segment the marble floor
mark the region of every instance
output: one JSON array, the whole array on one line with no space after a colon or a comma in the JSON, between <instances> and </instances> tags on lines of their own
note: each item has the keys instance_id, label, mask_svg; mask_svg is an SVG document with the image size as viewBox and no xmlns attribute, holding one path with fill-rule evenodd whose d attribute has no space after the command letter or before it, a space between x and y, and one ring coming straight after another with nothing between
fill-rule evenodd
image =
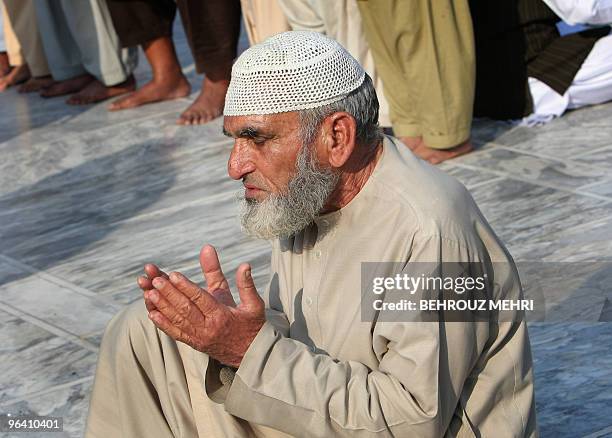
<instances>
[{"instance_id":1,"label":"marble floor","mask_svg":"<svg viewBox=\"0 0 612 438\"><path fill-rule=\"evenodd\" d=\"M252 262L257 284L262 285L267 274L268 244L247 239L240 234L233 195L240 187L226 176L226 160L231 144L221 133L221 119L199 127L179 127L174 123L178 113L196 96L197 88L191 97L119 113L107 113L104 104L79 108L65 106L62 99L43 100L35 96L18 95L13 89L0 95L0 364L0 413L63 416L65 432L48 436L78 437L82 435L100 339L106 323L121 308L141 296L134 282L143 264L152 260L169 269L180 270L193 277L198 276L197 252L205 241L218 247L229 279L241 261ZM576 111L541 128L514 127L501 122L475 121L473 135L478 151L441 166L467 185L483 212L518 263L527 285L545 297L548 317L529 323L535 367L539 427L543 437L612 437L612 304L612 144L612 104ZM192 83L198 83L183 36L177 35L179 54ZM147 79L148 71L142 64L136 75L141 82ZM543 271L553 283L542 282Z\"/></svg>"}]
</instances>

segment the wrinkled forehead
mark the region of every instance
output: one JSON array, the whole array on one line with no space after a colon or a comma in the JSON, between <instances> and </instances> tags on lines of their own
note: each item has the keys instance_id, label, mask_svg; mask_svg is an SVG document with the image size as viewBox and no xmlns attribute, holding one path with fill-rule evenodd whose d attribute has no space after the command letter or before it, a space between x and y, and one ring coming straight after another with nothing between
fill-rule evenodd
<instances>
[{"instance_id":1,"label":"wrinkled forehead","mask_svg":"<svg viewBox=\"0 0 612 438\"><path fill-rule=\"evenodd\" d=\"M299 126L299 114L297 111L287 112L274 114L258 115L224 116L223 129L223 133L228 136L235 138L253 137L257 135L275 135L277 136L289 134L298 130Z\"/></svg>"}]
</instances>

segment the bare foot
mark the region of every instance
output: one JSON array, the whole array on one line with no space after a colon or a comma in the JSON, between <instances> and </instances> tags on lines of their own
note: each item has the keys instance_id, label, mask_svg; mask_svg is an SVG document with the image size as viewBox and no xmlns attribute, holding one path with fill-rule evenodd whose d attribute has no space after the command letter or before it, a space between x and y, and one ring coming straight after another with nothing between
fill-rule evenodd
<instances>
[{"instance_id":1,"label":"bare foot","mask_svg":"<svg viewBox=\"0 0 612 438\"><path fill-rule=\"evenodd\" d=\"M229 80L225 79L214 81L205 78L202 90L196 99L181 115L177 121L178 125L196 125L206 123L222 115L226 93L229 85Z\"/></svg>"},{"instance_id":2,"label":"bare foot","mask_svg":"<svg viewBox=\"0 0 612 438\"><path fill-rule=\"evenodd\" d=\"M423 144L423 142L422 137L418 136L418 137L405 136L399 138L409 149L413 151Z\"/></svg>"},{"instance_id":3,"label":"bare foot","mask_svg":"<svg viewBox=\"0 0 612 438\"><path fill-rule=\"evenodd\" d=\"M78 92L96 79L93 76L87 73L66 80L55 82L48 86L41 89L40 96L46 98L59 96Z\"/></svg>"},{"instance_id":4,"label":"bare foot","mask_svg":"<svg viewBox=\"0 0 612 438\"><path fill-rule=\"evenodd\" d=\"M21 93L27 93L39 91L43 88L47 87L54 83L54 81L50 75L45 76L37 77L32 77L19 87L18 92Z\"/></svg>"},{"instance_id":5,"label":"bare foot","mask_svg":"<svg viewBox=\"0 0 612 438\"><path fill-rule=\"evenodd\" d=\"M72 105L84 105L96 103L113 97L133 91L136 87L136 83L132 74L126 81L119 84L111 86L107 86L98 80L97 79L90 83L78 92L65 101L66 103Z\"/></svg>"},{"instance_id":6,"label":"bare foot","mask_svg":"<svg viewBox=\"0 0 612 438\"><path fill-rule=\"evenodd\" d=\"M1 78L7 75L10 71L11 70L8 58L8 54L5 52L0 52L0 78Z\"/></svg>"},{"instance_id":7,"label":"bare foot","mask_svg":"<svg viewBox=\"0 0 612 438\"><path fill-rule=\"evenodd\" d=\"M470 140L448 149L434 149L428 147L423 143L413 151L415 155L433 164L438 164L449 159L455 158L461 155L467 154L473 150L473 146Z\"/></svg>"},{"instance_id":8,"label":"bare foot","mask_svg":"<svg viewBox=\"0 0 612 438\"><path fill-rule=\"evenodd\" d=\"M187 96L191 92L191 87L187 79L181 74L175 77L168 79L153 80L147 83L139 89L111 103L108 107L108 111L116 111L135 107L150 103L175 99Z\"/></svg>"},{"instance_id":9,"label":"bare foot","mask_svg":"<svg viewBox=\"0 0 612 438\"><path fill-rule=\"evenodd\" d=\"M19 66L14 67L8 74L0 79L0 92L4 91L8 88L12 86L17 85L29 79L30 77L30 72L27 63Z\"/></svg>"}]
</instances>

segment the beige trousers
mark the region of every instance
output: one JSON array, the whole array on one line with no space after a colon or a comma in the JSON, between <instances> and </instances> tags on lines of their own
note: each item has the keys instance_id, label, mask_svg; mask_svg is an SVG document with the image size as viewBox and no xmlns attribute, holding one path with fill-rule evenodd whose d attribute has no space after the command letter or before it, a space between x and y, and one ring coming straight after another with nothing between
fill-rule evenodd
<instances>
[{"instance_id":1,"label":"beige trousers","mask_svg":"<svg viewBox=\"0 0 612 438\"><path fill-rule=\"evenodd\" d=\"M6 50L9 60L9 64L12 66L17 66L21 65L25 62L18 39L16 35L9 16L5 7L0 4L0 9L2 9L2 16L4 39Z\"/></svg>"},{"instance_id":2,"label":"beige trousers","mask_svg":"<svg viewBox=\"0 0 612 438\"><path fill-rule=\"evenodd\" d=\"M279 7L277 0L241 0L242 14L250 44L253 45L261 42L267 38L276 34L289 30L289 25L282 11Z\"/></svg>"},{"instance_id":3,"label":"beige trousers","mask_svg":"<svg viewBox=\"0 0 612 438\"><path fill-rule=\"evenodd\" d=\"M116 315L109 323L102 339L85 434L85 438L133 438L142 437L211 438L250 437L287 438L286 434L264 427L248 423L227 413L222 404L213 403L204 392L204 372L207 362L207 356L182 343L178 343L156 328L148 318L143 301L138 300Z\"/></svg>"},{"instance_id":4,"label":"beige trousers","mask_svg":"<svg viewBox=\"0 0 612 438\"><path fill-rule=\"evenodd\" d=\"M49 69L43 47L37 23L36 13L33 0L4 0L5 11L12 26L15 35L21 50L21 58L20 63L26 62L30 70L32 76L37 77L49 75Z\"/></svg>"},{"instance_id":5,"label":"beige trousers","mask_svg":"<svg viewBox=\"0 0 612 438\"><path fill-rule=\"evenodd\" d=\"M396 136L422 136L427 146L440 149L450 148L467 140L470 136L475 84L475 53L472 23L467 0L357 0L362 15L363 25L379 73L387 91L392 125Z\"/></svg>"},{"instance_id":6,"label":"beige trousers","mask_svg":"<svg viewBox=\"0 0 612 438\"><path fill-rule=\"evenodd\" d=\"M288 20L292 30L309 30L323 33L336 40L347 49L364 68L372 79L376 89L380 106L379 119L381 126L390 126L389 110L383 87L382 79L377 71L372 53L365 37L360 14L356 0L278 0L281 8Z\"/></svg>"}]
</instances>

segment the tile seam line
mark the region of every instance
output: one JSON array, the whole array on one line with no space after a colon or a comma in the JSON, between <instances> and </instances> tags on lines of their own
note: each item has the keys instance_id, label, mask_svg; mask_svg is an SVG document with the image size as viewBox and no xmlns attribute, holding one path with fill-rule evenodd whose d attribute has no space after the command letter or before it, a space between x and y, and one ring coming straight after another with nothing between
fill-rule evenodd
<instances>
[{"instance_id":1,"label":"tile seam line","mask_svg":"<svg viewBox=\"0 0 612 438\"><path fill-rule=\"evenodd\" d=\"M85 383L94 379L93 375L84 377L62 384L55 385L41 390L25 394L22 396L12 398L0 403L0 407L5 409L9 406L32 398L51 393L57 391L75 386L82 383Z\"/></svg>"},{"instance_id":2,"label":"tile seam line","mask_svg":"<svg viewBox=\"0 0 612 438\"><path fill-rule=\"evenodd\" d=\"M17 308L1 299L0 303L4 305L3 310L12 315L30 323L64 340L74 344L93 353L98 353L98 347L95 346L77 335L43 320L29 313Z\"/></svg>"},{"instance_id":3,"label":"tile seam line","mask_svg":"<svg viewBox=\"0 0 612 438\"><path fill-rule=\"evenodd\" d=\"M73 292L86 297L101 301L105 304L116 304L111 300L104 299L101 294L97 293L57 276L51 274L44 270L40 270L21 261L13 258L4 254L0 253L0 260L4 261L8 264L14 267L27 272L44 280L52 283L57 286L66 288ZM15 281L18 282L22 280L22 279Z\"/></svg>"},{"instance_id":4,"label":"tile seam line","mask_svg":"<svg viewBox=\"0 0 612 438\"><path fill-rule=\"evenodd\" d=\"M488 184L499 181L505 178L499 175L485 181L481 181L472 185L468 186L464 186L468 189L468 191L474 190L473 189L488 185Z\"/></svg>"},{"instance_id":5,"label":"tile seam line","mask_svg":"<svg viewBox=\"0 0 612 438\"><path fill-rule=\"evenodd\" d=\"M591 183L580 186L578 190L582 190L587 189L598 186L599 185L606 184L604 183L612 184L612 179L604 179L606 180Z\"/></svg>"},{"instance_id":6,"label":"tile seam line","mask_svg":"<svg viewBox=\"0 0 612 438\"><path fill-rule=\"evenodd\" d=\"M602 429L583 436L582 438L600 438L604 437L607 433L612 433L612 425L611 425Z\"/></svg>"},{"instance_id":7,"label":"tile seam line","mask_svg":"<svg viewBox=\"0 0 612 438\"><path fill-rule=\"evenodd\" d=\"M164 116L177 112L174 110L172 111L164 111L139 118L135 120L130 120L120 121L116 122L111 125L106 125L102 126L82 132L77 134L77 136L82 134L100 131L100 130L107 129L110 127L114 128L120 126L126 125L130 123L147 121L156 117ZM31 129L0 143L0 149L9 141L17 139L23 134L34 131ZM57 140L43 140L43 141L34 143L34 144L43 143L49 143ZM188 103L192 100L187 99ZM52 124L51 127L55 127Z\"/></svg>"},{"instance_id":8,"label":"tile seam line","mask_svg":"<svg viewBox=\"0 0 612 438\"><path fill-rule=\"evenodd\" d=\"M548 155L530 151L522 149L518 149L511 146L503 145L493 142L488 142L487 145L491 145L495 148L502 149L526 155L528 155L561 163L565 163L569 162L575 164L594 167L600 170L609 172L610 168L603 168L596 164L587 164L571 158L561 158L555 157ZM596 153L597 149L588 153ZM606 146L605 148L600 148L603 149L610 148L610 146Z\"/></svg>"},{"instance_id":9,"label":"tile seam line","mask_svg":"<svg viewBox=\"0 0 612 438\"><path fill-rule=\"evenodd\" d=\"M499 171L484 169L473 165L461 163L455 163L455 166L462 167L469 169L501 176L505 178L528 183L539 186L549 188L560 191L573 194L579 196L584 196L602 201L606 201L604 204L612 202L612 198L585 192L581 192L563 187L552 185L554 184L547 184L537 180L530 179L513 176L502 171Z\"/></svg>"}]
</instances>

